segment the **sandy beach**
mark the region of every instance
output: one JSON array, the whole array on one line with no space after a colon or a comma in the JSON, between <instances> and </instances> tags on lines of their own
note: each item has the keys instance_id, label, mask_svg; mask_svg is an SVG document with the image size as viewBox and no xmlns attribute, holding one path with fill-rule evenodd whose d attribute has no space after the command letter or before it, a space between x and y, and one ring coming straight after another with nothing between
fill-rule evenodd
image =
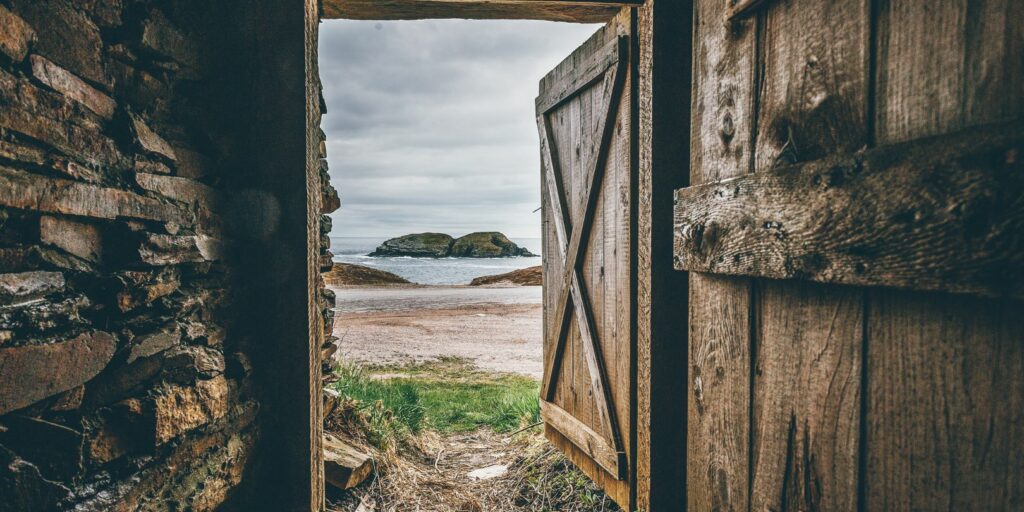
<instances>
[{"instance_id":1,"label":"sandy beach","mask_svg":"<svg viewBox=\"0 0 1024 512\"><path fill-rule=\"evenodd\" d=\"M369 364L390 364L427 361L443 357L456 357L468 359L484 370L516 373L540 378L542 371L542 288L537 286L481 287L457 286L342 286L332 288L337 295L334 334L340 339L338 357L347 361Z\"/></svg>"}]
</instances>

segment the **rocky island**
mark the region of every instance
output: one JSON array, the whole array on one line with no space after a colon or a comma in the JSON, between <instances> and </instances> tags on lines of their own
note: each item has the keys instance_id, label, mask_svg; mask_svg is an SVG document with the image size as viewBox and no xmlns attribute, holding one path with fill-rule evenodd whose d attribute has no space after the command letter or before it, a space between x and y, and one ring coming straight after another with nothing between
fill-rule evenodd
<instances>
[{"instance_id":1,"label":"rocky island","mask_svg":"<svg viewBox=\"0 0 1024 512\"><path fill-rule=\"evenodd\" d=\"M447 257L486 258L524 256L528 257L537 256L528 250L517 245L500 232L476 232L456 239L444 233L428 233L412 234L390 239L381 244L370 256L398 256L442 258Z\"/></svg>"}]
</instances>

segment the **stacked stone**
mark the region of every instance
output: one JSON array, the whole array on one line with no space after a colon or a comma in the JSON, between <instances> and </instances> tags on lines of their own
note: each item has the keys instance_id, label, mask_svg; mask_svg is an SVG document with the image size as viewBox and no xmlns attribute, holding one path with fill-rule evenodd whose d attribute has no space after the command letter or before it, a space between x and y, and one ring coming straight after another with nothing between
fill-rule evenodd
<instances>
[{"instance_id":1,"label":"stacked stone","mask_svg":"<svg viewBox=\"0 0 1024 512\"><path fill-rule=\"evenodd\" d=\"M249 362L228 332L229 253L220 214L224 201L219 163L229 151L203 112L203 85L209 66L179 2L136 0L0 0L0 469L0 510L112 510L167 509L210 510L222 504L239 481L255 437L256 402L249 393Z\"/></svg>"},{"instance_id":2,"label":"stacked stone","mask_svg":"<svg viewBox=\"0 0 1024 512\"><path fill-rule=\"evenodd\" d=\"M340 199L337 191L331 183L328 171L326 140L326 134L320 129L320 175L322 196L321 201L320 244L320 250L321 272L329 272L333 266L333 255L330 250L330 234L332 227L332 218L328 215L340 208ZM323 380L325 385L337 379L335 372L337 362L334 357L338 349L338 338L332 334L335 314L335 293L327 287L322 275L318 279L318 293L321 311L324 324L325 341L321 350ZM328 402L333 398L325 393L325 412L330 406ZM321 92L321 110L325 113L326 109Z\"/></svg>"}]
</instances>

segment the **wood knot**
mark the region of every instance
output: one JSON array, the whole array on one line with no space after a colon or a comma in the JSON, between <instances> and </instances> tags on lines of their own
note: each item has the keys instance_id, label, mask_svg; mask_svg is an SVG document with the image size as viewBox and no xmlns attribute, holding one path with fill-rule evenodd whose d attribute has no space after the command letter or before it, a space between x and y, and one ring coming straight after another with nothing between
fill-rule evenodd
<instances>
[{"instance_id":1,"label":"wood knot","mask_svg":"<svg viewBox=\"0 0 1024 512\"><path fill-rule=\"evenodd\" d=\"M735 124L731 112L727 111L722 118L720 129L720 137L724 145L729 145L734 137L735 135Z\"/></svg>"}]
</instances>

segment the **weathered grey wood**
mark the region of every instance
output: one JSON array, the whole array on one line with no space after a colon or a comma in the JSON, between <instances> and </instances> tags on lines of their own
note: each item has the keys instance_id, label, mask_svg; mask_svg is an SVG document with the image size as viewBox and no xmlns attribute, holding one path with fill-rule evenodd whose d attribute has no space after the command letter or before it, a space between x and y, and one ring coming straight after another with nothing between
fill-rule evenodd
<instances>
[{"instance_id":1,"label":"weathered grey wood","mask_svg":"<svg viewBox=\"0 0 1024 512\"><path fill-rule=\"evenodd\" d=\"M737 20L747 16L751 16L755 14L759 8L765 7L773 0L730 0L730 4L725 16L729 20Z\"/></svg>"},{"instance_id":2,"label":"weathered grey wood","mask_svg":"<svg viewBox=\"0 0 1024 512\"><path fill-rule=\"evenodd\" d=\"M625 478L625 458L624 453L614 447L606 441L603 435L595 431L568 412L558 406L546 401L541 401L541 414L544 421L571 441L604 469L619 479Z\"/></svg>"},{"instance_id":3,"label":"weathered grey wood","mask_svg":"<svg viewBox=\"0 0 1024 512\"><path fill-rule=\"evenodd\" d=\"M329 19L404 20L440 18L484 19L527 19L587 23L601 23L609 21L625 6L642 4L642 0L323 0L323 17Z\"/></svg>"},{"instance_id":4,"label":"weathered grey wood","mask_svg":"<svg viewBox=\"0 0 1024 512\"><path fill-rule=\"evenodd\" d=\"M560 255L564 263L563 293L558 302L554 325L560 326L555 347L556 355L550 359L552 366L546 367L544 400L553 400L554 381L560 373L561 352L569 336L567 331L570 294L579 332L600 424L604 426L617 450L621 445L621 439L607 381L607 372L602 362L601 351L594 324L594 309L583 282L579 276L581 257L580 247L588 242L592 222L596 216L594 212L605 165L614 123L608 122L616 117L625 73L623 67L624 60L619 64L603 82L604 89L599 98L598 124L595 131L599 139L596 150L585 158L585 187L581 192L580 208L583 213L582 222L572 227L570 241L565 239L571 228L564 224L570 217L558 184L563 179L550 153L553 142L549 136L547 115L541 110L539 122L548 152L544 159L550 165L546 181L551 204L555 206L554 220ZM624 41L619 38L617 52L622 53Z\"/></svg>"},{"instance_id":5,"label":"weathered grey wood","mask_svg":"<svg viewBox=\"0 0 1024 512\"><path fill-rule=\"evenodd\" d=\"M626 56L628 40L620 36L593 54L580 64L576 73L565 75L555 83L547 86L540 93L536 100L536 109L538 113L547 113L567 99L575 95L582 89L603 78L611 67L616 66L620 59Z\"/></svg>"},{"instance_id":6,"label":"weathered grey wood","mask_svg":"<svg viewBox=\"0 0 1024 512\"><path fill-rule=\"evenodd\" d=\"M746 510L749 506L749 466L751 373L750 334L751 283L747 280L690 273L689 295L688 400L687 437L687 510ZM753 162L754 106L755 22L751 19L730 23L725 22L728 3L717 0L696 1L695 76L692 110L690 183L702 184L751 172Z\"/></svg>"},{"instance_id":7,"label":"weathered grey wood","mask_svg":"<svg viewBox=\"0 0 1024 512\"><path fill-rule=\"evenodd\" d=\"M679 509L686 500L686 402L682 399L688 387L687 338L688 273L674 271L671 260L672 242L671 228L672 197L661 192L689 185L689 174L676 172L689 162L689 145L679 137L690 129L690 104L694 34L692 1L651 0L638 10L637 65L637 104L635 111L637 172L635 189L636 235L630 249L635 258L636 334L636 371L635 480L636 510L658 511Z\"/></svg>"},{"instance_id":8,"label":"weathered grey wood","mask_svg":"<svg viewBox=\"0 0 1024 512\"><path fill-rule=\"evenodd\" d=\"M540 81L540 94L553 100L541 100L538 115L542 144L542 186L545 256L545 374L542 396L603 438L608 445L622 454L623 462L614 474L596 461L574 441L548 424L544 436L623 507L632 509L629 435L632 423L633 342L630 328L633 302L630 294L631 178L631 102L623 97L613 109L610 96L618 81L622 91L629 90L628 42L617 38L628 34L632 13L626 9ZM595 66L594 54L613 50L623 53L618 66ZM566 255L575 234L576 257ZM565 305L556 322L557 304Z\"/></svg>"},{"instance_id":9,"label":"weathered grey wood","mask_svg":"<svg viewBox=\"0 0 1024 512\"><path fill-rule=\"evenodd\" d=\"M722 274L804 279L823 282L957 292L990 296L1024 298L1024 236L1019 228L1024 222L1024 162L1018 156L1024 149L1024 126L1018 122L859 152L850 156L832 157L803 165L676 191L676 268Z\"/></svg>"},{"instance_id":10,"label":"weathered grey wood","mask_svg":"<svg viewBox=\"0 0 1024 512\"><path fill-rule=\"evenodd\" d=\"M373 459L365 453L357 449L347 442L335 436L325 433L323 437L324 478L327 483L341 490L351 489L364 481L373 472L374 466Z\"/></svg>"}]
</instances>

